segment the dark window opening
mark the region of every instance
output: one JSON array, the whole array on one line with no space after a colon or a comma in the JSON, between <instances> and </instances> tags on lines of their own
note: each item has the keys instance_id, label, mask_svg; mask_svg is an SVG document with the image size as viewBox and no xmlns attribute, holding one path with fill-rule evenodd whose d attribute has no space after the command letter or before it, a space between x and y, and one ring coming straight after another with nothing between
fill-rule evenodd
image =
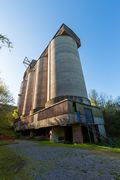
<instances>
[{"instance_id":1,"label":"dark window opening","mask_svg":"<svg viewBox=\"0 0 120 180\"><path fill-rule=\"evenodd\" d=\"M84 108L85 115L86 123L90 124L88 123L94 123L93 117L92 110L88 108Z\"/></svg>"},{"instance_id":2,"label":"dark window opening","mask_svg":"<svg viewBox=\"0 0 120 180\"><path fill-rule=\"evenodd\" d=\"M73 102L73 107L75 112L77 112L76 104L77 103Z\"/></svg>"}]
</instances>

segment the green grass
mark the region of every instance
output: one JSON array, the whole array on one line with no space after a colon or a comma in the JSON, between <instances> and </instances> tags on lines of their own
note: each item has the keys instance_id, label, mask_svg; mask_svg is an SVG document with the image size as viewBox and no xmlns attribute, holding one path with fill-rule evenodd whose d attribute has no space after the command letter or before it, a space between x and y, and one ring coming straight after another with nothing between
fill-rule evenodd
<instances>
[{"instance_id":1,"label":"green grass","mask_svg":"<svg viewBox=\"0 0 120 180\"><path fill-rule=\"evenodd\" d=\"M16 154L11 151L6 147L5 146L1 146L0 149L0 177L4 178L11 177L13 172L15 171L15 167L16 167L19 162L20 164L20 158L16 156Z\"/></svg>"},{"instance_id":2,"label":"green grass","mask_svg":"<svg viewBox=\"0 0 120 180\"><path fill-rule=\"evenodd\" d=\"M9 144L14 143L14 141L6 140L0 140L0 146L8 145Z\"/></svg>"},{"instance_id":3,"label":"green grass","mask_svg":"<svg viewBox=\"0 0 120 180\"><path fill-rule=\"evenodd\" d=\"M37 141L40 145L44 145L54 147L63 147L76 148L89 149L87 150L98 151L107 152L120 153L120 148L114 148L106 146L99 145L93 144L67 144L59 143L55 143L48 141Z\"/></svg>"},{"instance_id":4,"label":"green grass","mask_svg":"<svg viewBox=\"0 0 120 180\"><path fill-rule=\"evenodd\" d=\"M47 172L52 169L52 161L49 161L49 160L45 162L40 160L38 161L34 161L30 159L25 156L26 157L20 156L19 156L12 150L8 147L4 145L4 142L1 143L3 143L0 147L0 180L33 180L34 178L34 176L37 170L38 166L41 167L39 173L39 175L41 175L46 172Z\"/></svg>"},{"instance_id":5,"label":"green grass","mask_svg":"<svg viewBox=\"0 0 120 180\"><path fill-rule=\"evenodd\" d=\"M21 179L25 180L26 178L26 177L25 173L23 173L22 169L24 166L25 162L21 157L16 155L15 152L14 152L7 147L5 146L0 146L0 180L11 180L16 179L16 176L18 180Z\"/></svg>"},{"instance_id":6,"label":"green grass","mask_svg":"<svg viewBox=\"0 0 120 180\"><path fill-rule=\"evenodd\" d=\"M0 125L0 135L14 136L15 136L15 133L11 126L9 127L10 126L6 127Z\"/></svg>"}]
</instances>

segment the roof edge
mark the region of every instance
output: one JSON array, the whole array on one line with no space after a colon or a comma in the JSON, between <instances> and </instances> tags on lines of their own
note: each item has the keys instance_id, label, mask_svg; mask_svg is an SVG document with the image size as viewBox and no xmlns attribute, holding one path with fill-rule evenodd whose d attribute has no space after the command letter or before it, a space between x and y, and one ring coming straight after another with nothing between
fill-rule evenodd
<instances>
[{"instance_id":1,"label":"roof edge","mask_svg":"<svg viewBox=\"0 0 120 180\"><path fill-rule=\"evenodd\" d=\"M78 49L81 45L80 38L66 25L63 23L55 34L51 40L48 44L47 46L42 53L38 59L40 59L40 58L45 56L49 45L52 40L56 37L63 34L63 32L66 32L68 35L69 36L71 37L76 41Z\"/></svg>"}]
</instances>

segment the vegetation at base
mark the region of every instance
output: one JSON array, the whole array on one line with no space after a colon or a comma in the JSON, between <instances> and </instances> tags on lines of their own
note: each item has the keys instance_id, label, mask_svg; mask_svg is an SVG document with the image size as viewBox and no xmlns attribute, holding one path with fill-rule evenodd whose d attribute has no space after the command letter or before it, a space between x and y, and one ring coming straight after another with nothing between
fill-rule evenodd
<instances>
[{"instance_id":1,"label":"vegetation at base","mask_svg":"<svg viewBox=\"0 0 120 180\"><path fill-rule=\"evenodd\" d=\"M3 180L11 180L16 179L16 174L17 176L17 177L21 177L23 179L27 178L23 172L22 170L24 166L25 162L21 157L16 155L15 152L14 152L5 146L0 146L0 179ZM17 178L19 179L21 178Z\"/></svg>"},{"instance_id":2,"label":"vegetation at base","mask_svg":"<svg viewBox=\"0 0 120 180\"><path fill-rule=\"evenodd\" d=\"M107 136L109 136L113 138L113 140L118 139L120 139L120 96L119 96L115 99L114 99L110 96L108 96L104 93L97 94L99 93L95 91L97 90L91 90L90 94L89 92L89 97L92 105L95 106L97 106L101 108L103 112L103 116L105 121L105 125L107 133Z\"/></svg>"},{"instance_id":3,"label":"vegetation at base","mask_svg":"<svg viewBox=\"0 0 120 180\"><path fill-rule=\"evenodd\" d=\"M12 128L13 124L14 118L12 114L14 110L15 109L17 108L11 105L1 105L0 110L0 139L3 139L4 136L6 140L7 137L9 139L10 137L13 138L15 137L15 133L13 127Z\"/></svg>"},{"instance_id":4,"label":"vegetation at base","mask_svg":"<svg viewBox=\"0 0 120 180\"><path fill-rule=\"evenodd\" d=\"M0 146L9 145L7 144L15 143L14 140L0 140Z\"/></svg>"},{"instance_id":5,"label":"vegetation at base","mask_svg":"<svg viewBox=\"0 0 120 180\"><path fill-rule=\"evenodd\" d=\"M120 148L113 148L106 146L94 144L71 144L57 143L49 141L36 141L39 145L55 147L66 147L75 148L79 148L86 149L94 151L106 152L110 153L108 152L119 153L120 153Z\"/></svg>"},{"instance_id":6,"label":"vegetation at base","mask_svg":"<svg viewBox=\"0 0 120 180\"><path fill-rule=\"evenodd\" d=\"M12 127L14 119L16 118L17 110L16 112L16 108L17 107L13 106L14 101L12 96L7 87L1 79L0 80L0 139L3 139L3 136L5 136L5 139L10 137L14 137L15 135L15 134Z\"/></svg>"},{"instance_id":7,"label":"vegetation at base","mask_svg":"<svg viewBox=\"0 0 120 180\"><path fill-rule=\"evenodd\" d=\"M13 150L6 146L5 145L4 143L8 143L3 140L2 145L0 141L0 180L31 180L36 179L36 173L39 178L40 178L42 174L49 171L53 168L53 164L51 160L43 161L45 160L34 160L28 157L21 155L20 156L16 154ZM37 170L38 168L39 166L39 171ZM11 142L7 142L9 143Z\"/></svg>"}]
</instances>

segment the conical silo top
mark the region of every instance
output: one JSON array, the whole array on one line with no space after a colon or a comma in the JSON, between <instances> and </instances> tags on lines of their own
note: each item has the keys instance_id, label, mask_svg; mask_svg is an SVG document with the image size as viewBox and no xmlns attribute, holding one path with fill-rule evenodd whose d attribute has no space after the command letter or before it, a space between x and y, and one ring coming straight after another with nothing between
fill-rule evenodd
<instances>
[{"instance_id":1,"label":"conical silo top","mask_svg":"<svg viewBox=\"0 0 120 180\"><path fill-rule=\"evenodd\" d=\"M60 27L56 33L53 38L55 38L57 36L63 35L67 35L71 37L76 41L78 48L81 46L80 38L66 25L63 23Z\"/></svg>"},{"instance_id":2,"label":"conical silo top","mask_svg":"<svg viewBox=\"0 0 120 180\"><path fill-rule=\"evenodd\" d=\"M43 52L39 58L40 59L42 57L47 56L48 52L48 47L50 43L55 37L64 35L69 36L74 39L75 43L76 42L78 49L81 45L80 38L66 25L63 23L58 30L51 40L48 45Z\"/></svg>"}]
</instances>

